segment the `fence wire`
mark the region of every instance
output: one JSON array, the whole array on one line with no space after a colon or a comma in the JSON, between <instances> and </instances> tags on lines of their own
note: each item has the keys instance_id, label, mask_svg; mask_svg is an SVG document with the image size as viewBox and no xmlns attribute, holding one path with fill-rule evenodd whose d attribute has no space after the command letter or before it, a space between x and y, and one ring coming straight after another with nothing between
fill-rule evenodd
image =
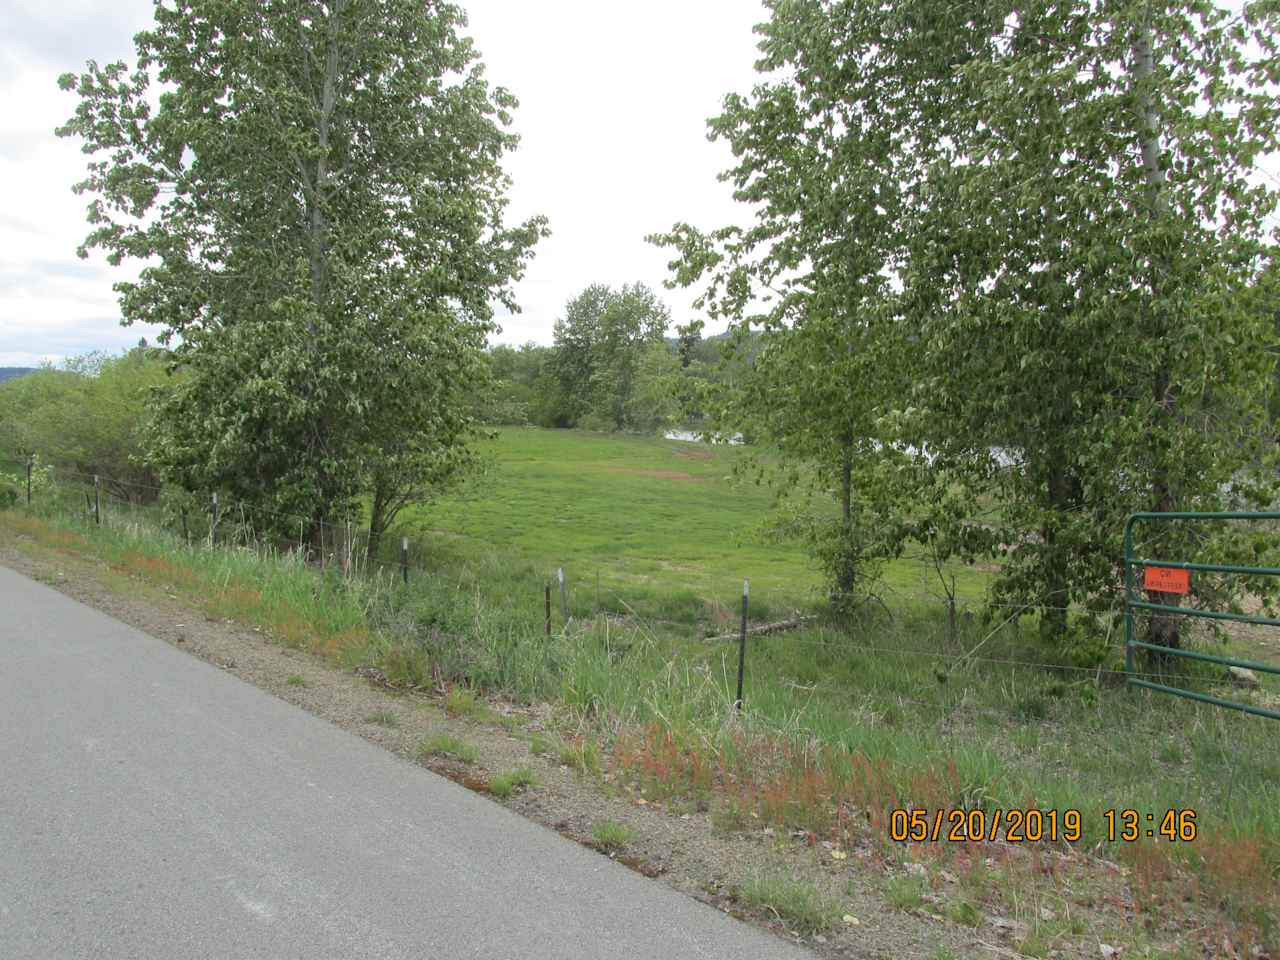
<instances>
[{"instance_id":1,"label":"fence wire","mask_svg":"<svg viewBox=\"0 0 1280 960\"><path fill-rule=\"evenodd\" d=\"M850 643L843 647L844 652L927 659L953 664L977 664L1071 674L1098 679L1134 677L1204 682L1205 675L1156 671L1132 671L1096 666L1080 666L1047 660L979 655L977 649L1024 614L1046 611L1079 612L1085 608L1080 605L1021 604L991 600L950 597L946 593L927 591L923 597L886 585L883 591L905 601L929 600L945 605L953 601L956 612L968 614L972 610L1013 611L968 652L952 652L914 647L902 648ZM321 531L346 532L342 544L323 556L346 575L359 577L370 568L405 574L406 563L365 556L354 559L359 534L352 536L352 522L328 523L303 515L266 509L236 500L218 504L219 521L235 526L227 517L234 514L263 516L305 524L316 524ZM96 486L98 496L144 514L158 512L156 504L143 504L115 495L109 487L130 488L158 495L166 491L162 486L83 472L67 464L39 462L38 467L52 467L53 475L48 481L55 487L79 480L77 492L86 492ZM216 535L209 546L253 549L260 554L272 549L285 553L294 552L309 558L310 548L301 541L283 539L275 545L256 536L232 537L219 543ZM832 650L835 641L787 632L756 636L748 629L748 640L755 645L766 641L784 646L799 646ZM648 627L661 626L676 631L690 629L689 622L643 616L616 591L607 595L628 611L627 617ZM936 558L925 554L905 555L899 559L922 563L922 579L937 575ZM814 591L825 599L866 599L866 594ZM26 470L27 461L0 459L0 463ZM1112 654L1123 652L1123 642L1106 645ZM187 540L192 543L210 541L209 534ZM151 517L159 527L166 528L163 517ZM726 643L738 641L727 636L713 639ZM345 563L339 559L341 550L349 554ZM92 505L82 515L93 516ZM323 560L318 565L322 571L327 567ZM693 637L701 642L714 638ZM201 513L212 513L211 505Z\"/></svg>"}]
</instances>

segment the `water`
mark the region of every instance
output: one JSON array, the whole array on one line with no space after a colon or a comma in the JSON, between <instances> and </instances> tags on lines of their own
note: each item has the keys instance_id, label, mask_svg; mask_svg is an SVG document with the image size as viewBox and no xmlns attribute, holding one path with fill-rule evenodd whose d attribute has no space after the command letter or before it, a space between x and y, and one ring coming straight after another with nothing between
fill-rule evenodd
<instances>
[{"instance_id":1,"label":"water","mask_svg":"<svg viewBox=\"0 0 1280 960\"><path fill-rule=\"evenodd\" d=\"M687 430L669 430L664 435L664 439L688 442L701 442L702 434ZM720 435L713 435L712 443L728 443L732 445L741 445L744 441L741 433L735 433L726 440Z\"/></svg>"}]
</instances>

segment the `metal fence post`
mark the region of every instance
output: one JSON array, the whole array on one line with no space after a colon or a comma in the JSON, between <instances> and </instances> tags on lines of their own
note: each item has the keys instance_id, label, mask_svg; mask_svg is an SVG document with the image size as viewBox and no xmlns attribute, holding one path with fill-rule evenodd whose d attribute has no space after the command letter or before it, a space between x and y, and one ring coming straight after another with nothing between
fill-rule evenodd
<instances>
[{"instance_id":1,"label":"metal fence post","mask_svg":"<svg viewBox=\"0 0 1280 960\"><path fill-rule=\"evenodd\" d=\"M744 578L742 601L742 612L739 648L739 659L737 681L737 695L735 704L736 710L741 711L743 704L743 691L748 618L749 592L749 580Z\"/></svg>"},{"instance_id":2,"label":"metal fence post","mask_svg":"<svg viewBox=\"0 0 1280 960\"><path fill-rule=\"evenodd\" d=\"M567 623L569 617L567 604L566 583L564 570L561 566L557 571L562 612L562 619Z\"/></svg>"},{"instance_id":3,"label":"metal fence post","mask_svg":"<svg viewBox=\"0 0 1280 960\"><path fill-rule=\"evenodd\" d=\"M100 487L99 476L94 474L94 499L93 508L95 523L100 525Z\"/></svg>"},{"instance_id":4,"label":"metal fence post","mask_svg":"<svg viewBox=\"0 0 1280 960\"><path fill-rule=\"evenodd\" d=\"M407 536L403 536L401 544L401 561L403 582L406 586L409 581L408 552L408 543Z\"/></svg>"},{"instance_id":5,"label":"metal fence post","mask_svg":"<svg viewBox=\"0 0 1280 960\"><path fill-rule=\"evenodd\" d=\"M551 608L551 587L548 582L545 586L544 596L545 598L545 633L547 637L551 636L552 629Z\"/></svg>"},{"instance_id":6,"label":"metal fence post","mask_svg":"<svg viewBox=\"0 0 1280 960\"><path fill-rule=\"evenodd\" d=\"M30 507L32 503L32 473L34 456L29 454L26 465L26 498L27 506Z\"/></svg>"}]
</instances>

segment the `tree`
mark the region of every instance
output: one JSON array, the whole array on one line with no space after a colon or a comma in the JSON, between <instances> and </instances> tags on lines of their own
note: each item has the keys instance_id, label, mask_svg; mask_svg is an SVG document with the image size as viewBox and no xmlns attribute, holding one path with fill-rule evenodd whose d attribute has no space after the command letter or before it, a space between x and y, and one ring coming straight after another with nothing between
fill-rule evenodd
<instances>
[{"instance_id":1,"label":"tree","mask_svg":"<svg viewBox=\"0 0 1280 960\"><path fill-rule=\"evenodd\" d=\"M518 348L502 345L491 348L487 354L494 386L492 393L476 400L484 406L483 415L489 423L529 424L535 415L537 397L535 388L550 350L528 341Z\"/></svg>"},{"instance_id":2,"label":"tree","mask_svg":"<svg viewBox=\"0 0 1280 960\"><path fill-rule=\"evenodd\" d=\"M661 339L645 344L636 363L632 389L623 412L625 420L633 429L648 432L661 432L679 422L681 414L681 402L682 372L678 353Z\"/></svg>"},{"instance_id":3,"label":"tree","mask_svg":"<svg viewBox=\"0 0 1280 960\"><path fill-rule=\"evenodd\" d=\"M92 353L69 358L62 369L47 367L0 386L0 456L21 458L34 455L44 462L86 476L100 475L105 486L117 497L134 502L147 502L155 499L159 479L145 461L146 404L152 392L168 381L164 351L139 346L119 356Z\"/></svg>"},{"instance_id":4,"label":"tree","mask_svg":"<svg viewBox=\"0 0 1280 960\"><path fill-rule=\"evenodd\" d=\"M727 140L738 162L720 177L734 184L736 200L753 206L751 227L726 227L707 234L683 222L650 240L677 250L673 282L683 286L706 283L696 304L711 317L729 319L735 333L724 349L720 379L707 404L715 433L741 432L786 456L780 464L767 457L757 463L790 502L782 526L808 542L829 573L834 597L852 600L863 566L898 552L902 536L897 516L914 500L901 461L908 459L890 414L899 407L906 381L904 332L892 309L889 277L896 223L903 215L899 184L892 165L868 161L889 156L894 134L886 125L850 120L845 107L846 79L830 67L827 50L840 32L840 21L811 4L775 4L774 20L765 26L760 70L783 75L758 84L750 96L728 95L722 114L709 122L712 138ZM805 42L804 57L792 54L789 44Z\"/></svg>"},{"instance_id":5,"label":"tree","mask_svg":"<svg viewBox=\"0 0 1280 960\"><path fill-rule=\"evenodd\" d=\"M1206 1L1000 4L917 0L886 6L864 0L774 2L761 44L765 80L749 98L729 98L712 131L729 139L740 162L731 173L742 199L764 205L757 227L705 236L681 226L665 239L679 248L678 281L707 277L720 309L741 313L775 281L789 297L799 284L809 301L792 326L848 305L875 322L877 363L900 374L879 404L851 383L841 398L881 426L880 440L930 447L931 489L965 491L960 503L913 518L912 535L1006 558L995 599L1039 611L1045 635L1056 644L1071 642L1067 609L1080 604L1098 613L1115 608L1123 518L1134 509L1201 509L1269 501L1265 471L1257 471L1272 316L1259 295L1275 250L1265 224L1276 198L1251 176L1255 158L1276 147L1276 11L1259 3L1234 16ZM1161 551L1186 556L1194 545L1171 526ZM970 506L979 492L1003 508L978 524ZM829 405L812 403L813 416L835 429ZM832 308L814 309L824 287Z\"/></svg>"},{"instance_id":6,"label":"tree","mask_svg":"<svg viewBox=\"0 0 1280 960\"><path fill-rule=\"evenodd\" d=\"M548 376L554 389L553 416L556 425L573 426L585 418L614 430L634 428L628 413L634 394L640 362L648 345L662 342L663 334L670 322L670 311L646 285L639 283L614 290L605 285L593 284L568 303L563 317L554 326L555 349L548 362Z\"/></svg>"},{"instance_id":7,"label":"tree","mask_svg":"<svg viewBox=\"0 0 1280 960\"><path fill-rule=\"evenodd\" d=\"M499 161L517 142L507 128L516 101L506 90L489 88L457 6L394 0L281 1L263 4L244 0L181 0L174 6L156 5L156 25L136 37L137 66L89 64L84 74L59 79L81 102L59 134L81 137L92 162L76 191L90 195L90 232L79 254L101 248L113 265L133 257L145 262L138 282L117 283L124 320L160 323L183 377L159 404L150 453L165 477L193 490L222 489L260 509L262 523L281 513L310 517L313 541L324 523L353 513L362 494L387 503L434 480L470 431L469 396L484 368L472 361L492 328L493 300L515 310L511 288L545 228L541 217L512 228L503 224L508 182Z\"/></svg>"}]
</instances>

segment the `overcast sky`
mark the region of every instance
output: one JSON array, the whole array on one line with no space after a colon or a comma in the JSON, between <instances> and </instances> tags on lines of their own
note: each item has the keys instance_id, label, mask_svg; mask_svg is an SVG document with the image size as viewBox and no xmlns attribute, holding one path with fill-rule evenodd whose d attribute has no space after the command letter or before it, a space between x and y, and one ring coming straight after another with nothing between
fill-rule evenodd
<instances>
[{"instance_id":1,"label":"overcast sky","mask_svg":"<svg viewBox=\"0 0 1280 960\"><path fill-rule=\"evenodd\" d=\"M670 253L647 245L642 238L679 220L713 228L745 218L715 175L731 163L727 148L706 141L706 124L727 92L749 90L756 51L752 26L766 16L760 0L537 0L463 0L491 82L509 87L521 101L515 124L524 141L506 163L514 180L512 220L538 213L549 216L551 229L517 291L523 313L501 318L500 342L550 342L552 325L566 302L589 283L645 282L667 299L677 323L692 317L691 292L661 290ZM85 159L76 140L58 140L51 131L74 111L75 97L57 90L56 76L81 67L86 59L133 61L132 35L151 21L151 0L4 0L5 41L0 47L0 285L0 365L27 365L94 350L120 350L157 331L120 325L112 283L130 275L126 268L111 269L98 254L87 261L76 259L75 248L85 235L84 200L69 189L83 175ZM1268 157L1269 177L1280 186L1280 163Z\"/></svg>"},{"instance_id":2,"label":"overcast sky","mask_svg":"<svg viewBox=\"0 0 1280 960\"><path fill-rule=\"evenodd\" d=\"M645 244L644 236L682 219L711 228L742 217L715 174L729 165L728 149L706 142L706 124L728 91L749 89L756 50L751 27L765 17L759 0L649 0L644 4L588 0L462 0L491 82L509 87L521 102L515 125L523 143L506 163L513 180L511 219L547 215L553 235L538 245L535 259L517 290L523 313L502 318L501 342L551 341L551 327L566 301L590 283L645 282L661 293L679 323L691 316L688 292L661 290L669 254ZM85 159L76 140L60 140L51 132L75 110L75 96L57 90L56 76L94 60L133 59L132 35L151 21L151 0L4 0L5 40L0 52L0 185L0 365L32 365L92 350L121 350L154 330L121 327L112 282L130 276L127 268L111 269L99 255L79 261L74 250L86 233L84 198L73 195L70 186L83 175Z\"/></svg>"}]
</instances>

